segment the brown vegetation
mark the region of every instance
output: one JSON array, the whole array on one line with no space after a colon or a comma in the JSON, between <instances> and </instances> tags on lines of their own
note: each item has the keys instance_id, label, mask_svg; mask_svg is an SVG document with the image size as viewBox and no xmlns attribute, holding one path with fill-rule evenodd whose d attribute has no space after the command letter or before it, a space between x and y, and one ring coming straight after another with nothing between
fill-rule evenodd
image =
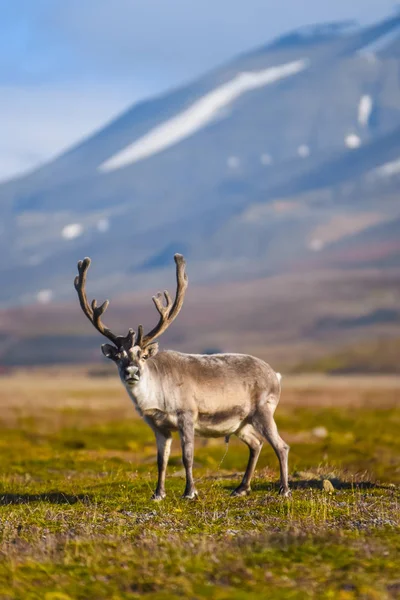
<instances>
[{"instance_id":1,"label":"brown vegetation","mask_svg":"<svg viewBox=\"0 0 400 600\"><path fill-rule=\"evenodd\" d=\"M164 335L163 346L187 352L203 352L210 348L230 352L250 353L264 359L279 371L336 353L344 347L378 338L385 340L400 336L400 272L395 269L382 272L378 270L309 272L214 286L189 286L184 308L173 328ZM50 362L99 362L101 338L92 329L82 314L76 300L70 304L37 306L4 310L0 312L0 364L44 364ZM113 298L108 318L110 328L120 333L140 322L148 329L154 324L154 309L148 299L155 290ZM71 282L71 299L73 291Z\"/></svg>"}]
</instances>

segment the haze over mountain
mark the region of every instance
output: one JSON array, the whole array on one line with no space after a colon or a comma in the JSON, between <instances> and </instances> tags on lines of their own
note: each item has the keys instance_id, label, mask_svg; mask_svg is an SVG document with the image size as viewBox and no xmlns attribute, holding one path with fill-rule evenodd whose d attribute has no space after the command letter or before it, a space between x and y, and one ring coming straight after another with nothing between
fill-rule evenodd
<instances>
[{"instance_id":1,"label":"haze over mountain","mask_svg":"<svg viewBox=\"0 0 400 600\"><path fill-rule=\"evenodd\" d=\"M95 293L110 294L162 285L172 266L172 253L182 251L190 262L191 281L201 284L318 268L360 266L397 266L400 258L400 207L397 196L400 172L400 15L365 29L346 23L328 23L295 31L235 59L186 86L138 104L92 136L42 168L0 186L0 276L5 284L0 291L0 302L5 306L72 298L76 260L86 255L93 257L91 288Z\"/></svg>"}]
</instances>

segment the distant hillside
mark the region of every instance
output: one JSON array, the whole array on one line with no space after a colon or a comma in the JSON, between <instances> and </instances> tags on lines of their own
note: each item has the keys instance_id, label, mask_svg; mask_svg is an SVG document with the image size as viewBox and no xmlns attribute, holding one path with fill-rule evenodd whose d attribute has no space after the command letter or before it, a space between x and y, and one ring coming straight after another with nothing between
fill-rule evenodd
<instances>
[{"instance_id":1,"label":"distant hillside","mask_svg":"<svg viewBox=\"0 0 400 600\"><path fill-rule=\"evenodd\" d=\"M365 341L345 348L333 354L329 354L318 359L308 362L302 362L293 369L294 372L337 374L395 374L400 375L400 365L399 361L400 351L400 338L384 338L370 341Z\"/></svg>"},{"instance_id":2,"label":"distant hillside","mask_svg":"<svg viewBox=\"0 0 400 600\"><path fill-rule=\"evenodd\" d=\"M368 345L371 339L400 339L400 269L361 269L333 270L308 273L297 273L228 284L197 286L190 284L182 311L173 325L160 340L161 347L190 352L243 352L258 355L283 373L300 365L301 369L326 370L347 366L342 361L343 348L363 347L364 342ZM105 340L87 320L74 297L74 302L7 309L0 311L0 365L32 365L52 363L95 363L103 360L99 347ZM130 326L136 329L140 322L148 329L154 326L158 315L150 298L158 288L121 297L112 293L105 323L118 334L125 334ZM171 271L168 286L170 292L174 290L173 274ZM88 284L88 297L95 296L90 278ZM105 298L98 296L99 302Z\"/></svg>"},{"instance_id":3,"label":"distant hillside","mask_svg":"<svg viewBox=\"0 0 400 600\"><path fill-rule=\"evenodd\" d=\"M349 27L342 23L323 24L289 33L210 72L199 79L159 97L140 102L102 129L39 170L0 186L0 304L5 307L38 303L73 301L72 281L77 260L88 254L94 259L92 286L95 294L124 293L161 286L168 280L172 253L182 251L190 262L191 281L198 285L255 279L314 270L400 266L400 207L397 195L400 181L400 70L399 39L400 15L366 28Z\"/></svg>"}]
</instances>

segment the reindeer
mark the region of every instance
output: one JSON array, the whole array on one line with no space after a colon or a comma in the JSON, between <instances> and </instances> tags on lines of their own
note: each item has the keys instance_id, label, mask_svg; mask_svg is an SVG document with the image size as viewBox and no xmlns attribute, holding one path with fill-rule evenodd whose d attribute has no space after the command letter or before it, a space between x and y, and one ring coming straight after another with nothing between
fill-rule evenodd
<instances>
[{"instance_id":1,"label":"reindeer","mask_svg":"<svg viewBox=\"0 0 400 600\"><path fill-rule=\"evenodd\" d=\"M75 279L75 286L83 312L98 331L113 343L101 345L103 354L117 365L120 377L137 411L154 432L157 446L158 483L151 499L160 500L165 499L165 479L173 432L178 430L181 442L183 463L186 475L186 483L183 498L194 499L198 496L193 477L194 437L224 437L228 440L234 434L248 446L250 454L246 470L240 485L232 492L232 496L246 496L251 490L251 480L265 439L270 443L278 458L280 467L280 494L286 497L290 495L288 483L288 457L289 447L279 435L274 418L274 413L280 398L280 374L274 372L270 366L256 357L240 354L218 354L210 355L186 354L174 351L158 351L158 343L154 341L161 336L176 318L182 307L188 283L183 255L175 254L177 289L174 303L167 291L152 298L159 315L158 324L145 336L141 324L136 333L130 328L126 336L115 335L102 323L102 317L109 304L107 300L99 307L94 299L90 305L86 295L86 276L91 262L88 257L78 263L79 274Z\"/></svg>"}]
</instances>

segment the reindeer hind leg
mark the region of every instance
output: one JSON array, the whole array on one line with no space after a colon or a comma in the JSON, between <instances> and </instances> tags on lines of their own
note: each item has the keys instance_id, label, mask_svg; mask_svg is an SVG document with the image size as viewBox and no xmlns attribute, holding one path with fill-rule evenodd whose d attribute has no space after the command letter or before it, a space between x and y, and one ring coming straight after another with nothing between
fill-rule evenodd
<instances>
[{"instance_id":1,"label":"reindeer hind leg","mask_svg":"<svg viewBox=\"0 0 400 600\"><path fill-rule=\"evenodd\" d=\"M289 446L280 436L274 418L274 413L277 403L275 398L268 398L260 403L252 421L254 427L271 445L279 461L280 471L280 488L279 493L285 497L290 496L290 491L288 481L288 462Z\"/></svg>"},{"instance_id":2,"label":"reindeer hind leg","mask_svg":"<svg viewBox=\"0 0 400 600\"><path fill-rule=\"evenodd\" d=\"M244 496L249 494L251 490L251 482L262 447L263 444L260 436L251 424L247 424L236 433L237 437L243 441L248 446L250 455L246 470L243 477L242 481L238 487L232 492L232 496Z\"/></svg>"}]
</instances>

